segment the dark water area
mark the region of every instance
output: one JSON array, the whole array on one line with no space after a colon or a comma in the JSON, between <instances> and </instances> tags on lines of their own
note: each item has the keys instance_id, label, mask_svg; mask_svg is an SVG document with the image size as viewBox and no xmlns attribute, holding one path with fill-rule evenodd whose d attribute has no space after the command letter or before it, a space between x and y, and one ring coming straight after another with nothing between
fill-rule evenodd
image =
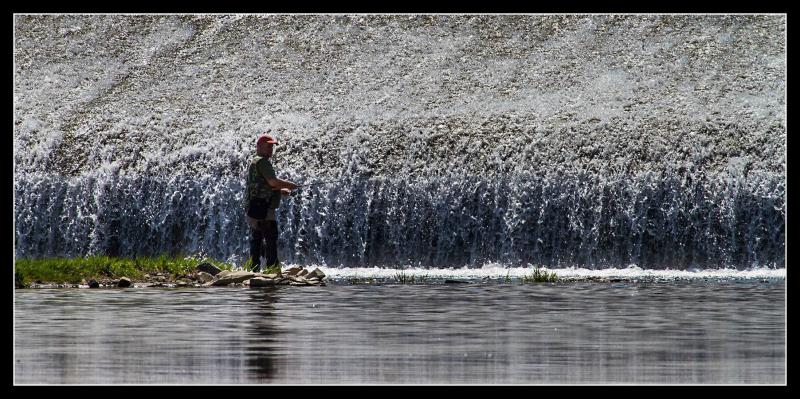
<instances>
[{"instance_id":1,"label":"dark water area","mask_svg":"<svg viewBox=\"0 0 800 399\"><path fill-rule=\"evenodd\" d=\"M227 288L211 289L66 289L16 290L14 300L14 383L21 384L549 384L786 384L786 288L784 280L723 280L646 283L595 283L581 282L525 285L474 281L470 284L378 285L352 285L334 282L324 287Z\"/></svg>"}]
</instances>

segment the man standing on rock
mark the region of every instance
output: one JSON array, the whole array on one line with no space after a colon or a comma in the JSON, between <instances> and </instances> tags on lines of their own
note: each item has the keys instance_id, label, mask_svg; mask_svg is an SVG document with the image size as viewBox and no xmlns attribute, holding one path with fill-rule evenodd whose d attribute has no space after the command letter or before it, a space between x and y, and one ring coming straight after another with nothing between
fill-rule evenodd
<instances>
[{"instance_id":1,"label":"man standing on rock","mask_svg":"<svg viewBox=\"0 0 800 399\"><path fill-rule=\"evenodd\" d=\"M256 153L251 159L248 170L245 198L246 217L251 230L250 249L251 265L252 271L259 271L263 243L265 242L264 253L266 264L265 268L273 267L278 264L277 251L278 230L275 213L280 204L281 196L289 196L293 190L300 186L292 182L278 178L269 159L273 155L274 147L278 142L272 136L264 134L257 138Z\"/></svg>"}]
</instances>

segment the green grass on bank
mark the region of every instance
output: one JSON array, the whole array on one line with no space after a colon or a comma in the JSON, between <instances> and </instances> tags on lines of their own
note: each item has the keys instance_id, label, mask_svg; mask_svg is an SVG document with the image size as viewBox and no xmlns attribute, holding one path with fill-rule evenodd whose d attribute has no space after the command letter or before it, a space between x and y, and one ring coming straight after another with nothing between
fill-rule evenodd
<instances>
[{"instance_id":1,"label":"green grass on bank","mask_svg":"<svg viewBox=\"0 0 800 399\"><path fill-rule=\"evenodd\" d=\"M164 255L157 257L122 258L102 256L92 256L77 258L15 259L15 277L19 285L26 286L35 281L78 284L82 279L116 279L124 276L133 279L141 278L146 274L162 273L168 275L175 276L192 273L200 263L207 262L213 264L221 269L233 269L234 265L206 258L201 259L197 258L173 257Z\"/></svg>"},{"instance_id":2,"label":"green grass on bank","mask_svg":"<svg viewBox=\"0 0 800 399\"><path fill-rule=\"evenodd\" d=\"M557 276L555 272L551 272L543 271L540 267L536 266L532 274L521 277L524 284L530 283L545 282L557 282L558 280Z\"/></svg>"},{"instance_id":3,"label":"green grass on bank","mask_svg":"<svg viewBox=\"0 0 800 399\"><path fill-rule=\"evenodd\" d=\"M399 271L401 272L395 274L394 279L397 282L401 284L414 284L418 283L422 284L427 283L429 279L428 275L416 276L412 274L407 274L403 271Z\"/></svg>"}]
</instances>

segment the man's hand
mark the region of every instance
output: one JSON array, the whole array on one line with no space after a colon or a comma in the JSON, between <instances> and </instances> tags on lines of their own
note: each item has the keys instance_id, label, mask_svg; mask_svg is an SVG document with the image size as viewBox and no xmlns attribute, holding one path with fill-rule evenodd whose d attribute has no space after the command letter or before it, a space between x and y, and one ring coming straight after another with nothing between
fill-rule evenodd
<instances>
[{"instance_id":1,"label":"man's hand","mask_svg":"<svg viewBox=\"0 0 800 399\"><path fill-rule=\"evenodd\" d=\"M291 190L287 189L288 188L284 188L280 190L282 196L290 196L291 194Z\"/></svg>"}]
</instances>

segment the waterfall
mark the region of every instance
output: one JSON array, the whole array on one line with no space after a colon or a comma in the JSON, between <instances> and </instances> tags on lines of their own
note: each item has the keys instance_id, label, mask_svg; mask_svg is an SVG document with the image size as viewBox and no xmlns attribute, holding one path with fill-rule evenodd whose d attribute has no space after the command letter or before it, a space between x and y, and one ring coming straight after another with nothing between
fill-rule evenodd
<instances>
[{"instance_id":1,"label":"waterfall","mask_svg":"<svg viewBox=\"0 0 800 399\"><path fill-rule=\"evenodd\" d=\"M105 255L202 255L242 262L248 254L248 231L242 201L246 168L258 134L268 130L280 140L273 162L279 176L298 182L344 181L315 185L284 199L278 212L280 257L284 262L338 267L417 266L438 268L503 263L599 269L634 264L651 269L785 267L786 17L778 15L486 15L180 15L16 15L15 22L14 228L16 257Z\"/></svg>"}]
</instances>

